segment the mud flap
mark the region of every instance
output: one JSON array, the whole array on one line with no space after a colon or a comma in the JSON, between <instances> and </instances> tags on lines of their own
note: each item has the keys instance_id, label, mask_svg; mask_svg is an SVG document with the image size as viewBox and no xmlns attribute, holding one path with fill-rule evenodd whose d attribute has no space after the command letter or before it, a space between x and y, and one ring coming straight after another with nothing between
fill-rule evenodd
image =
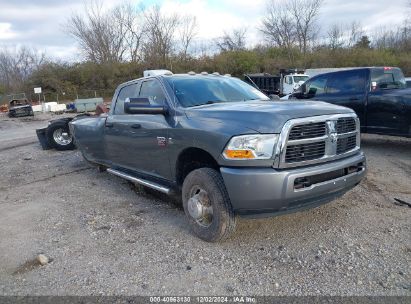
<instances>
[{"instance_id":1,"label":"mud flap","mask_svg":"<svg viewBox=\"0 0 411 304\"><path fill-rule=\"evenodd\" d=\"M43 150L47 150L52 148L49 143L46 136L46 132L47 128L42 128L44 129L36 129L36 133L40 143Z\"/></svg>"}]
</instances>

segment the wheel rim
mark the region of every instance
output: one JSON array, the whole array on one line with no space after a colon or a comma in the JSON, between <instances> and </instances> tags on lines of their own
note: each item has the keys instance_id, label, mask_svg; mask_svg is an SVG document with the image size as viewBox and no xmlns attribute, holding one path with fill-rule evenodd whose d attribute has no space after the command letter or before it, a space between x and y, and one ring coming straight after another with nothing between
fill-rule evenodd
<instances>
[{"instance_id":1,"label":"wheel rim","mask_svg":"<svg viewBox=\"0 0 411 304\"><path fill-rule=\"evenodd\" d=\"M60 128L58 129L56 129L53 133L53 138L56 143L60 145L69 145L72 141L72 136L67 132Z\"/></svg>"},{"instance_id":2,"label":"wheel rim","mask_svg":"<svg viewBox=\"0 0 411 304\"><path fill-rule=\"evenodd\" d=\"M195 221L199 225L203 227L207 227L211 226L213 219L213 210L211 202L208 194L206 190L199 186L193 186L190 192L188 201L187 206L189 214Z\"/></svg>"}]
</instances>

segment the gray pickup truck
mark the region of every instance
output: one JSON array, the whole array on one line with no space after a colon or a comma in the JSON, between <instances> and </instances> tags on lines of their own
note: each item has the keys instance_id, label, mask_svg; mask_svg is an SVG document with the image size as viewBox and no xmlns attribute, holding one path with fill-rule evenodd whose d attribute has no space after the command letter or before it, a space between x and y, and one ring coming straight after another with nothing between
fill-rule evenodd
<instances>
[{"instance_id":1,"label":"gray pickup truck","mask_svg":"<svg viewBox=\"0 0 411 304\"><path fill-rule=\"evenodd\" d=\"M170 74L138 79L120 85L114 95L110 112L99 116L76 118L70 122L70 131L85 159L110 173L170 195L180 197L191 229L201 239L213 242L227 238L235 229L237 215L247 217L262 217L292 212L324 204L348 191L360 182L366 171L366 159L360 148L360 125L356 114L350 109L321 102L306 101L274 102L255 88L236 78L228 76L193 74Z\"/></svg>"}]
</instances>

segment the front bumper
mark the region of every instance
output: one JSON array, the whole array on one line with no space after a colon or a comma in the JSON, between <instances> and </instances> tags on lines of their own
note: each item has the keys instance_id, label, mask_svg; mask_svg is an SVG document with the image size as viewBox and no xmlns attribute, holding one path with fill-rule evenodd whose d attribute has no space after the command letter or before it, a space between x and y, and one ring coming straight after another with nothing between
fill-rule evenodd
<instances>
[{"instance_id":1,"label":"front bumper","mask_svg":"<svg viewBox=\"0 0 411 304\"><path fill-rule=\"evenodd\" d=\"M291 212L314 207L326 203L343 194L359 183L366 173L366 161L365 156L362 152L348 158L323 164L300 168L282 170L271 168L235 168L221 167L220 169L233 207L237 214L249 217L262 217ZM313 177L313 181L319 178L320 182L315 182L308 186L297 189L294 183L306 177ZM332 177L336 172L344 172L341 177L333 178ZM348 169L354 167L359 168L355 172L347 171ZM327 176L331 176L331 179L327 179Z\"/></svg>"}]
</instances>

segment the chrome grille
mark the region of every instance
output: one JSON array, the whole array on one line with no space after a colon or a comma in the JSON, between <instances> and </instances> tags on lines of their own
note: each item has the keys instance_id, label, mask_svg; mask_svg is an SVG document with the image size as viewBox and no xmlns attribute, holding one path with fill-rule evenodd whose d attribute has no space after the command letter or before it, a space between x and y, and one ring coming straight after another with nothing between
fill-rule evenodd
<instances>
[{"instance_id":1,"label":"chrome grille","mask_svg":"<svg viewBox=\"0 0 411 304\"><path fill-rule=\"evenodd\" d=\"M348 117L338 118L336 126L337 134L341 134L350 132L354 132L356 129L356 123L354 118L350 117Z\"/></svg>"},{"instance_id":2,"label":"chrome grille","mask_svg":"<svg viewBox=\"0 0 411 304\"><path fill-rule=\"evenodd\" d=\"M324 156L325 152L325 141L321 142L317 142L305 144L288 146L286 152L285 160L287 163L291 163L304 161L316 159Z\"/></svg>"},{"instance_id":3,"label":"chrome grille","mask_svg":"<svg viewBox=\"0 0 411 304\"><path fill-rule=\"evenodd\" d=\"M337 141L337 154L340 154L351 150L355 148L356 146L356 135L354 135L347 137L343 138L339 138Z\"/></svg>"},{"instance_id":4,"label":"chrome grille","mask_svg":"<svg viewBox=\"0 0 411 304\"><path fill-rule=\"evenodd\" d=\"M359 121L355 114L337 114L295 119L291 120L286 123L279 137L279 142L276 148L274 166L281 168L303 166L337 159L351 155L358 152L360 144Z\"/></svg>"},{"instance_id":5,"label":"chrome grille","mask_svg":"<svg viewBox=\"0 0 411 304\"><path fill-rule=\"evenodd\" d=\"M310 138L322 136L326 134L326 123L324 122L318 122L320 123L316 123L301 125L294 126L291 130L289 136L289 140L293 140Z\"/></svg>"}]
</instances>

